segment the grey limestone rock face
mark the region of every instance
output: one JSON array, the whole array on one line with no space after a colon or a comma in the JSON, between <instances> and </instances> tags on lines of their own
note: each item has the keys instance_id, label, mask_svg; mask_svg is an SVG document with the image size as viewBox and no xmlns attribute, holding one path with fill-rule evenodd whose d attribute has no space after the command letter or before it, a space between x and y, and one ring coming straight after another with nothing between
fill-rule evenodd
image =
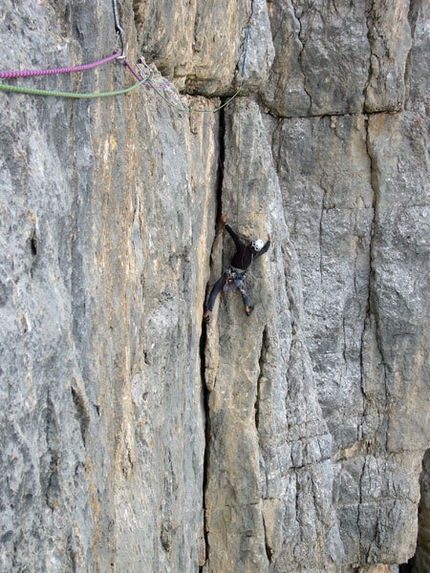
<instances>
[{"instance_id":1,"label":"grey limestone rock face","mask_svg":"<svg viewBox=\"0 0 430 573\"><path fill-rule=\"evenodd\" d=\"M207 1L199 0L174 2L153 0L149 2L135 2L134 7L136 15L138 37L144 57L158 66L163 73L174 80L179 89L194 93L201 93L208 96L217 95L224 95L240 85L247 90L256 91L266 80L274 55L267 5L264 0Z\"/></svg>"},{"instance_id":2,"label":"grey limestone rock face","mask_svg":"<svg viewBox=\"0 0 430 573\"><path fill-rule=\"evenodd\" d=\"M369 78L366 88L366 98L365 109L369 112L375 112L397 110L403 108L405 92L405 72L407 59L412 46L410 25L408 16L412 4L408 0L392 3L384 1L378 2L372 2L368 9L368 35L371 49Z\"/></svg>"},{"instance_id":3,"label":"grey limestone rock face","mask_svg":"<svg viewBox=\"0 0 430 573\"><path fill-rule=\"evenodd\" d=\"M421 499L420 499L418 519L419 519L419 532L416 552L411 564L412 566L411 570L417 572L428 570L430 565L429 536L429 509L430 505L429 494L429 477L430 473L429 468L429 451L427 450L423 460L422 472L420 479Z\"/></svg>"},{"instance_id":4,"label":"grey limestone rock face","mask_svg":"<svg viewBox=\"0 0 430 573\"><path fill-rule=\"evenodd\" d=\"M368 77L370 50L367 35L366 2L333 2L325 0L298 2L294 0L276 0L269 3L272 31L275 47L275 57L268 81L261 91L265 103L275 115L286 116L305 116L314 115L359 113L363 106L363 94Z\"/></svg>"},{"instance_id":5,"label":"grey limestone rock face","mask_svg":"<svg viewBox=\"0 0 430 573\"><path fill-rule=\"evenodd\" d=\"M201 400L200 353L201 318L215 214L217 173L214 137L218 118L201 114L197 119L167 105L152 91L143 88L124 97L77 101L1 93L1 315L0 326L2 415L1 478L1 571L192 571L198 567L202 545L203 503L204 413ZM90 61L111 54L115 39L111 10L98 14L82 4L75 15L73 3L64 3L65 16L55 23L55 10L30 3L2 5L2 31L11 52L2 59L2 69L58 66ZM134 79L118 61L82 75L19 80L21 84L66 91L97 92L131 85ZM23 43L17 52L14 38L19 32L30 42L28 22L38 23L38 39L46 48L30 58ZM213 109L218 103L193 98L193 104L202 111ZM185 107L189 103L169 87L163 94Z\"/></svg>"},{"instance_id":6,"label":"grey limestone rock face","mask_svg":"<svg viewBox=\"0 0 430 573\"><path fill-rule=\"evenodd\" d=\"M11 573L141 573L395 573L428 572L429 327L430 205L428 52L430 12L426 0L382 2L318 1L159 2L126 0L117 4L129 64L152 83L117 97L78 99L0 92L0 392L1 400L0 493L0 571ZM105 57L119 50L111 3L4 1L0 8L0 71L72 66ZM229 264L235 249L231 238L218 224L222 212L244 241L274 235L269 251L253 263L247 275L254 312L247 318L239 293L229 291L219 298L209 325L201 324L208 291ZM66 92L106 92L132 86L136 79L120 59L82 73L4 80L0 82Z\"/></svg>"}]
</instances>

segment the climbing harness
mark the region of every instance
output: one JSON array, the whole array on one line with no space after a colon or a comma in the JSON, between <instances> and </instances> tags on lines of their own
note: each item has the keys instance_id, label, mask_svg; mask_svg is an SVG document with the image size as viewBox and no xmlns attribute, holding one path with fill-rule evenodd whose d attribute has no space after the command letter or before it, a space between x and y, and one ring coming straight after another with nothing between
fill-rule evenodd
<instances>
[{"instance_id":1,"label":"climbing harness","mask_svg":"<svg viewBox=\"0 0 430 573\"><path fill-rule=\"evenodd\" d=\"M234 267L230 266L224 274L223 278L223 282L222 291L225 292L229 289L233 290L238 289L244 297L248 295L248 291L245 271L238 269Z\"/></svg>"}]
</instances>

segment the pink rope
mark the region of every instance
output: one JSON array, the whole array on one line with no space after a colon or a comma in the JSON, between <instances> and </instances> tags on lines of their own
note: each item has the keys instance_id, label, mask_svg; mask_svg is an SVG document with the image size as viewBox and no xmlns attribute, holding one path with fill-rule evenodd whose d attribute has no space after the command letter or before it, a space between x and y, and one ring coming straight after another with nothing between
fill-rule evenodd
<instances>
[{"instance_id":1,"label":"pink rope","mask_svg":"<svg viewBox=\"0 0 430 573\"><path fill-rule=\"evenodd\" d=\"M69 73L85 71L104 64L120 56L120 53L116 53L99 61L77 66L61 68L53 68L42 70L34 70L10 71L0 72L0 78L8 78L6 79L14 78L27 77L40 76L64 73Z\"/></svg>"},{"instance_id":2,"label":"pink rope","mask_svg":"<svg viewBox=\"0 0 430 573\"><path fill-rule=\"evenodd\" d=\"M172 82L169 80L168 80L162 84L159 85L154 88L158 90L161 89L165 89L170 86Z\"/></svg>"},{"instance_id":3,"label":"pink rope","mask_svg":"<svg viewBox=\"0 0 430 573\"><path fill-rule=\"evenodd\" d=\"M141 81L142 78L138 75L130 64L127 59L124 59L124 63L125 65L134 76L137 80ZM145 84L143 85L148 85L146 84Z\"/></svg>"},{"instance_id":4,"label":"pink rope","mask_svg":"<svg viewBox=\"0 0 430 573\"><path fill-rule=\"evenodd\" d=\"M120 57L122 53L115 53L115 54L94 62L78 66L59 68L52 68L36 70L10 71L0 71L0 79L8 79L52 75L64 73L69 73L80 72L92 69ZM128 61L124 58L124 64L138 81L142 79L133 68ZM171 83L169 80L155 88L157 89L166 89ZM152 87L149 84L145 83L143 85L148 88Z\"/></svg>"}]
</instances>

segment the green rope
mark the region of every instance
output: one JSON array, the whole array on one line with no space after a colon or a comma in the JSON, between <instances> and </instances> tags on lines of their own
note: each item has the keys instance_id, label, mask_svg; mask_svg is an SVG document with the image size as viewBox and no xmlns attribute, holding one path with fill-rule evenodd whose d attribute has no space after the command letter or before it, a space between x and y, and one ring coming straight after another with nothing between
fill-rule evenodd
<instances>
[{"instance_id":1,"label":"green rope","mask_svg":"<svg viewBox=\"0 0 430 573\"><path fill-rule=\"evenodd\" d=\"M0 84L0 91L31 95L56 97L61 98L84 99L90 99L116 96L127 93L137 88L143 84L149 85L157 94L161 98L170 106L180 111L190 113L201 113L203 114L216 113L228 105L239 95L241 88L219 107L213 110L200 110L182 106L176 104L171 100L163 95L149 79L146 78L141 80L137 83L130 87L120 90L108 92L88 93L79 93L56 91L44 90L33 88L29 88L4 84Z\"/></svg>"},{"instance_id":2,"label":"green rope","mask_svg":"<svg viewBox=\"0 0 430 573\"><path fill-rule=\"evenodd\" d=\"M0 91L42 96L50 96L62 98L87 99L94 98L110 97L128 93L140 86L148 80L144 79L128 88L116 91L92 93L77 93L56 91L52 91L29 88L4 84L0 84Z\"/></svg>"}]
</instances>

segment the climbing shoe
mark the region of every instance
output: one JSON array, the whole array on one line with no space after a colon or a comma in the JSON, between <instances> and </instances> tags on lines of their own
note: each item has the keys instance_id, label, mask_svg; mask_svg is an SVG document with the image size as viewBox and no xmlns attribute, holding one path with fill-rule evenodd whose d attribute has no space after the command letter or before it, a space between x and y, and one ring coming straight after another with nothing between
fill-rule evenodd
<instances>
[{"instance_id":1,"label":"climbing shoe","mask_svg":"<svg viewBox=\"0 0 430 573\"><path fill-rule=\"evenodd\" d=\"M249 308L250 309L246 311L245 309L245 312L248 317L249 316L251 315L254 309L254 306L250 306Z\"/></svg>"}]
</instances>

